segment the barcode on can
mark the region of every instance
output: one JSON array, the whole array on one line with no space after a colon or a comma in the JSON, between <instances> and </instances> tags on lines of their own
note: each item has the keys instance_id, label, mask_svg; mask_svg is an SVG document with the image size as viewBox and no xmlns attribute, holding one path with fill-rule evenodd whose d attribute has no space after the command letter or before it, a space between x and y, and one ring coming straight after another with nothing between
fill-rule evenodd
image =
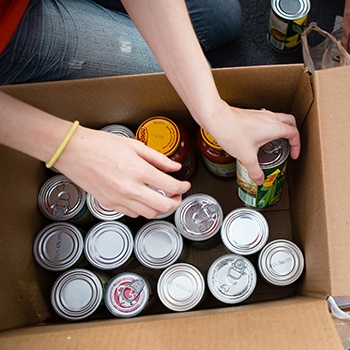
<instances>
[{"instance_id":1,"label":"barcode on can","mask_svg":"<svg viewBox=\"0 0 350 350\"><path fill-rule=\"evenodd\" d=\"M256 207L256 198L250 195L247 192L243 191L239 186L238 191L238 196L247 206Z\"/></svg>"},{"instance_id":2,"label":"barcode on can","mask_svg":"<svg viewBox=\"0 0 350 350\"><path fill-rule=\"evenodd\" d=\"M278 41L275 37L274 38L271 34L269 40L271 45L277 49L280 50L284 50L284 44L285 46L284 42Z\"/></svg>"}]
</instances>

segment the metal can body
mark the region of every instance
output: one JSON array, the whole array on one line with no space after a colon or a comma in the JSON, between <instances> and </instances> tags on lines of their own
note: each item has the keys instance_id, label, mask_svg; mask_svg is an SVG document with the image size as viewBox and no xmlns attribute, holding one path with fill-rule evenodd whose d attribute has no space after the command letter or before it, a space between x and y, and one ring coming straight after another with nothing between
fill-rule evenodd
<instances>
[{"instance_id":1,"label":"metal can body","mask_svg":"<svg viewBox=\"0 0 350 350\"><path fill-rule=\"evenodd\" d=\"M112 221L120 219L125 215L121 213L112 209L110 209L106 207L101 204L92 196L88 193L87 193L86 197L86 201L88 209L93 216L98 219L104 221Z\"/></svg>"},{"instance_id":2,"label":"metal can body","mask_svg":"<svg viewBox=\"0 0 350 350\"><path fill-rule=\"evenodd\" d=\"M223 177L225 178L230 177L234 177L236 173L236 159L230 155L225 151L222 148L210 134L200 127L197 131L196 140L197 146L200 151L205 165L210 172L217 176Z\"/></svg>"},{"instance_id":3,"label":"metal can body","mask_svg":"<svg viewBox=\"0 0 350 350\"><path fill-rule=\"evenodd\" d=\"M253 292L256 286L257 280L257 275L254 267L250 261L245 257L233 254L228 254L220 257L213 262L208 270L207 281L209 289L215 298L224 303L229 304L236 304L245 301Z\"/></svg>"},{"instance_id":4,"label":"metal can body","mask_svg":"<svg viewBox=\"0 0 350 350\"><path fill-rule=\"evenodd\" d=\"M250 255L255 253L262 249L266 243L269 235L269 227L266 218L259 212L250 208L237 208L226 215L221 228L221 237L224 245L229 251L239 255Z\"/></svg>"},{"instance_id":5,"label":"metal can body","mask_svg":"<svg viewBox=\"0 0 350 350\"><path fill-rule=\"evenodd\" d=\"M125 273L121 273L113 277L109 282L107 286L104 299L106 307L114 316L123 318L134 317L151 306L154 299L153 287L147 277L134 273L126 272Z\"/></svg>"},{"instance_id":6,"label":"metal can body","mask_svg":"<svg viewBox=\"0 0 350 350\"><path fill-rule=\"evenodd\" d=\"M130 266L130 265L135 259L133 253L134 241L132 233L129 228L129 227L122 223L117 221L104 221L96 224L89 230L85 238L84 246L84 250L86 258L93 266L102 270L113 270L122 267Z\"/></svg>"},{"instance_id":7,"label":"metal can body","mask_svg":"<svg viewBox=\"0 0 350 350\"><path fill-rule=\"evenodd\" d=\"M256 185L250 178L247 170L240 161L237 161L237 186L238 196L246 206L262 209L269 207L278 203L282 195L284 181L290 149L289 142L285 139L277 139L266 144L259 149L258 154L258 159L265 176L265 182L260 186Z\"/></svg>"},{"instance_id":8,"label":"metal can body","mask_svg":"<svg viewBox=\"0 0 350 350\"><path fill-rule=\"evenodd\" d=\"M104 291L109 280L109 276L101 272L86 270L88 269L73 269L65 272L56 280L51 290L51 303L56 313L61 317L72 321L76 321L84 319L90 316L98 310L103 304Z\"/></svg>"},{"instance_id":9,"label":"metal can body","mask_svg":"<svg viewBox=\"0 0 350 350\"><path fill-rule=\"evenodd\" d=\"M288 52L293 50L301 43L301 35L304 30L310 8L310 0L271 0L271 6L270 19L269 24L268 41L273 48L282 52Z\"/></svg>"},{"instance_id":10,"label":"metal can body","mask_svg":"<svg viewBox=\"0 0 350 350\"><path fill-rule=\"evenodd\" d=\"M60 174L52 177L45 182L40 189L38 196L38 204L39 208L44 215L51 220L56 221L69 221L75 224L85 224L91 221L93 217L87 208L86 201L86 192L70 180L64 175Z\"/></svg>"},{"instance_id":11,"label":"metal can body","mask_svg":"<svg viewBox=\"0 0 350 350\"><path fill-rule=\"evenodd\" d=\"M158 295L162 303L169 309L173 311L178 311L178 312L191 310L197 306L203 300L205 293L205 279L199 269L192 265L184 263L177 263L165 269L159 278L157 286Z\"/></svg>"},{"instance_id":12,"label":"metal can body","mask_svg":"<svg viewBox=\"0 0 350 350\"><path fill-rule=\"evenodd\" d=\"M174 177L181 180L187 180L194 174L197 164L197 160L188 135L185 129L178 123L176 123L168 118L161 116L155 116L144 121L138 128L136 132L135 138L150 147L167 156L171 159L182 164L182 168L178 172L169 173Z\"/></svg>"},{"instance_id":13,"label":"metal can body","mask_svg":"<svg viewBox=\"0 0 350 350\"><path fill-rule=\"evenodd\" d=\"M100 130L108 132L121 136L131 138L135 138L135 136L131 129L123 125L117 124L110 124L112 125L107 125Z\"/></svg>"},{"instance_id":14,"label":"metal can body","mask_svg":"<svg viewBox=\"0 0 350 350\"><path fill-rule=\"evenodd\" d=\"M135 256L141 264L151 269L164 269L180 260L184 261L188 253L184 247L183 238L176 228L172 223L162 220L153 220L141 227L135 236L134 247Z\"/></svg>"},{"instance_id":15,"label":"metal can body","mask_svg":"<svg viewBox=\"0 0 350 350\"><path fill-rule=\"evenodd\" d=\"M259 272L266 281L273 285L282 286L288 285L294 283L302 274L304 267L304 257L299 247L292 242L284 239L279 239L271 242L265 246L259 255L258 262Z\"/></svg>"},{"instance_id":16,"label":"metal can body","mask_svg":"<svg viewBox=\"0 0 350 350\"><path fill-rule=\"evenodd\" d=\"M51 271L61 271L82 265L86 260L83 253L84 249L84 232L73 225L69 223L61 222L53 223L46 226L37 234L33 244L33 254L35 259L40 266Z\"/></svg>"},{"instance_id":17,"label":"metal can body","mask_svg":"<svg viewBox=\"0 0 350 350\"><path fill-rule=\"evenodd\" d=\"M219 232L223 218L223 212L221 206L215 198L206 194L200 193L190 195L183 200L181 205L175 212L175 224L181 234L191 242L191 246L198 249L210 249L220 242Z\"/></svg>"}]
</instances>

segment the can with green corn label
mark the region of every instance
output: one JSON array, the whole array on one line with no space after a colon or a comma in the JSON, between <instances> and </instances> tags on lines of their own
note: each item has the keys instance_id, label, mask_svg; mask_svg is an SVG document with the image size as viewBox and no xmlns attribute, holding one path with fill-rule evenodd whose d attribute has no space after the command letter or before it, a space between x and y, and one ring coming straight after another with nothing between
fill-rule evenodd
<instances>
[{"instance_id":1,"label":"can with green corn label","mask_svg":"<svg viewBox=\"0 0 350 350\"><path fill-rule=\"evenodd\" d=\"M258 158L259 164L263 171L265 176L265 180L263 184L258 186L250 179L247 169L243 166L241 162L237 160L237 176L238 196L246 206L261 209L269 207L278 203L282 195L283 186L290 149L288 140L281 138L267 143L261 147L258 152Z\"/></svg>"}]
</instances>

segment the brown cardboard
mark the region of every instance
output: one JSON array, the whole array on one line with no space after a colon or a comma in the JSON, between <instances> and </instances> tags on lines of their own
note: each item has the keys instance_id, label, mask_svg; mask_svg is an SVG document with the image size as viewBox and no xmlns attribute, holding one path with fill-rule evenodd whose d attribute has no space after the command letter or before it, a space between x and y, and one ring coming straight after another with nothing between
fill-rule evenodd
<instances>
[{"instance_id":1,"label":"brown cardboard","mask_svg":"<svg viewBox=\"0 0 350 350\"><path fill-rule=\"evenodd\" d=\"M341 343L327 308L327 295L350 295L349 279L343 278L349 270L346 253L350 240L346 234L348 206L345 195L350 184L346 176L349 165L344 165L348 148L346 131L348 126L346 115L350 103L343 93L349 84L350 68L342 68L318 73L311 79L302 65L218 69L213 72L220 94L229 103L245 108L265 108L294 114L300 127L303 147L300 160L290 162L286 186L280 203L264 212L271 227L271 239L281 237L292 239L301 247L306 259L305 271L296 288L276 289L260 283L253 298L239 306L227 307L209 301L202 310L179 314L170 313L162 307L158 311L162 313L128 320L117 320L110 316L105 319L70 324L57 318L50 305L49 292L56 275L42 270L33 262L32 243L37 232L47 223L36 206L37 193L41 185L50 174L41 163L7 148L0 147L0 180L4 184L0 206L2 214L0 256L3 277L0 286L0 298L4 301L0 308L0 348L54 347L95 348L99 346L112 347L117 341L120 346L132 348L147 348L148 344L154 348L222 348L236 344L238 348L250 348L257 345L261 348L314 348L341 349ZM78 119L85 126L99 128L112 123L121 123L135 129L140 122L153 115L165 115L178 121L193 135L197 126L164 75L160 73L147 75L58 82L2 87L3 91L60 117L71 120ZM231 182L213 177L201 164L193 178L191 193L206 192L217 198L226 213L243 204L235 197L235 188ZM193 262L207 268L212 260L225 251L220 245L210 251L193 254ZM344 185L341 189L338 185L339 181ZM335 142L341 143L336 149Z\"/></svg>"}]
</instances>

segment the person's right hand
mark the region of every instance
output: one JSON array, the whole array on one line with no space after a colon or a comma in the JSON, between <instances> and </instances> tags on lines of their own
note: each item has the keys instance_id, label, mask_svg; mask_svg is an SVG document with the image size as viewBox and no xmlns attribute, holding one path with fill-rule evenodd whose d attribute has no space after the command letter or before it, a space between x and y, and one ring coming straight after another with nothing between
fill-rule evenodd
<instances>
[{"instance_id":1,"label":"person's right hand","mask_svg":"<svg viewBox=\"0 0 350 350\"><path fill-rule=\"evenodd\" d=\"M178 171L182 166L167 157L136 140L124 137L103 131L95 130L79 126L66 148L56 163L55 168L64 174L72 181L96 198L101 204L131 217L141 215L149 219L161 214L173 211L181 204L181 195L188 191L190 187L190 183L186 181L179 181L164 172ZM165 192L169 197L165 196L151 188L150 186Z\"/></svg>"}]
</instances>

